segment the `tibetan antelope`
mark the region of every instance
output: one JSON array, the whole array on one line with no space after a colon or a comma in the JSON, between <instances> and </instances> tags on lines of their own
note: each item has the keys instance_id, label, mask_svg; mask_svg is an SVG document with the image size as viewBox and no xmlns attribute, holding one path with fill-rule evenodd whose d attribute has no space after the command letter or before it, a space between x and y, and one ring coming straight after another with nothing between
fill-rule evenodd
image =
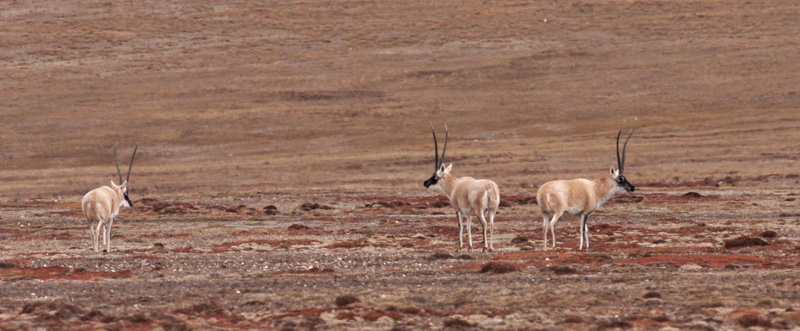
<instances>
[{"instance_id":1,"label":"tibetan antelope","mask_svg":"<svg viewBox=\"0 0 800 331\"><path fill-rule=\"evenodd\" d=\"M459 228L459 252L463 247L463 235L464 223L461 219L466 218L466 224L468 235L468 251L472 251L473 245L471 233L471 222L473 214L480 219L483 231L483 252L494 250L493 243L493 222L500 202L499 189L495 182L483 179L477 180L471 177L457 177L451 174L452 163L445 168L443 164L448 138L448 130L446 125L446 137L441 159L438 153L438 145L433 127L431 122L431 129L433 133L436 154L434 174L423 184L428 189L439 190L447 196L456 212Z\"/></svg>"},{"instance_id":2,"label":"tibetan antelope","mask_svg":"<svg viewBox=\"0 0 800 331\"><path fill-rule=\"evenodd\" d=\"M128 189L129 179L135 155L139 145L137 145L132 155L126 179L123 181L117 157L117 147L115 143L114 152L114 157L120 183L120 186L111 181L111 186L104 186L95 189L89 192L83 197L81 205L84 215L89 223L90 232L92 233L94 248L95 252L99 252L99 241L100 231L103 230L103 245L105 245L104 252L110 252L111 230L114 218L118 215L121 207L132 207L132 203L128 195ZM95 222L97 227L92 227Z\"/></svg>"},{"instance_id":3,"label":"tibetan antelope","mask_svg":"<svg viewBox=\"0 0 800 331\"><path fill-rule=\"evenodd\" d=\"M575 215L580 219L580 251L583 247L584 238L586 242L586 249L589 250L589 236L587 218L598 208L612 197L615 193L624 191L633 192L635 187L624 177L625 157L626 149L628 141L632 135L633 131L628 136L623 147L621 159L619 149L619 139L622 131L620 129L616 142L618 169L610 168L610 173L602 178L594 180L590 180L581 178L569 180L558 180L547 182L540 187L537 194L537 202L543 213L544 248L547 249L547 239L548 227L552 235L552 246L556 247L555 226L564 213Z\"/></svg>"}]
</instances>

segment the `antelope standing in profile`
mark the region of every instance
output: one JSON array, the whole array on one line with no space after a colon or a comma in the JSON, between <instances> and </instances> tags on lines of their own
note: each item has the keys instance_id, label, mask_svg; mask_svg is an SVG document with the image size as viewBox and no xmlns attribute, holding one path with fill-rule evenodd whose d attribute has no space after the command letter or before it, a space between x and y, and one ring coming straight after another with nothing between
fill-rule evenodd
<instances>
[{"instance_id":1,"label":"antelope standing in profile","mask_svg":"<svg viewBox=\"0 0 800 331\"><path fill-rule=\"evenodd\" d=\"M95 189L87 193L82 200L82 210L89 223L89 227L93 237L93 243L95 252L99 252L99 243L100 231L103 230L103 245L105 245L103 252L110 252L111 230L114 218L118 215L121 207L132 207L133 204L129 198L127 188L129 183L129 179L136 152L138 149L138 144L132 155L126 179L123 181L117 157L117 149L115 143L114 152L114 157L120 183L120 186L111 181L111 186L104 186ZM97 227L92 227L95 222Z\"/></svg>"},{"instance_id":2,"label":"antelope standing in profile","mask_svg":"<svg viewBox=\"0 0 800 331\"><path fill-rule=\"evenodd\" d=\"M459 228L459 252L463 247L463 233L464 223L461 218L466 218L466 224L468 235L468 251L472 251L473 245L471 233L471 224L472 216L475 215L480 219L483 231L483 252L494 250L493 243L493 222L500 202L499 189L495 182L483 179L477 180L471 177L457 177L451 174L452 163L445 168L443 164L448 138L448 130L446 125L446 136L444 148L440 158L438 152L438 145L434 129L431 123L434 140L436 156L435 163L435 172L423 185L428 189L439 190L447 196L456 212Z\"/></svg>"},{"instance_id":3,"label":"antelope standing in profile","mask_svg":"<svg viewBox=\"0 0 800 331\"><path fill-rule=\"evenodd\" d=\"M610 168L610 173L602 178L594 180L590 180L581 178L569 180L558 180L547 182L540 187L537 194L537 202L543 213L544 248L547 249L547 239L548 227L552 235L552 246L556 247L555 226L564 213L578 216L580 223L580 251L583 247L584 238L586 242L586 249L589 250L589 235L587 219L593 212L612 197L615 193L624 191L633 192L635 187L624 177L625 155L628 141L632 135L633 131L628 136L623 147L621 159L619 149L619 139L622 131L620 129L616 142L618 169Z\"/></svg>"}]
</instances>

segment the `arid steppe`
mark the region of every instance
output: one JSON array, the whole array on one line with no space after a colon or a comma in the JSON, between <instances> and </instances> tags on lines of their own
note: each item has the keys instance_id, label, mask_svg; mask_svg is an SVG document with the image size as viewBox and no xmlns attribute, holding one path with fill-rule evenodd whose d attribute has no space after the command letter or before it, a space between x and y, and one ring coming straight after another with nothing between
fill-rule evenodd
<instances>
[{"instance_id":1,"label":"arid steppe","mask_svg":"<svg viewBox=\"0 0 800 331\"><path fill-rule=\"evenodd\" d=\"M364 329L387 330L448 329L800 329L800 98L800 3L793 1L401 1L268 1L181 1L0 1L0 329L167 329ZM616 162L614 139L619 129L637 129L628 147L626 175L637 191L613 198L589 219L592 250L578 251L578 220L569 217L558 223L558 248L542 249L542 221L535 199L537 188L548 180L604 176ZM448 199L421 185L433 173L434 153L429 121L437 127L441 146L445 122L450 132L446 160L455 175L493 179L500 187L502 204L496 221L495 252L455 252L459 231ZM123 173L135 144L139 146L129 185L134 208L123 209L114 224L111 253L94 253L79 204L84 193L117 179L112 152L118 142Z\"/></svg>"}]
</instances>

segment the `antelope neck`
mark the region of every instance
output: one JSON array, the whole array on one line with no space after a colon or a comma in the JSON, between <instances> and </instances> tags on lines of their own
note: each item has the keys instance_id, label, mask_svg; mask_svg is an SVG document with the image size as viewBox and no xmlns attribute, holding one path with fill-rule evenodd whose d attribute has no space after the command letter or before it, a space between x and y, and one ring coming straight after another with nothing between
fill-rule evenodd
<instances>
[{"instance_id":1,"label":"antelope neck","mask_svg":"<svg viewBox=\"0 0 800 331\"><path fill-rule=\"evenodd\" d=\"M616 184L613 178L612 179L610 175L606 175L599 179L595 180L595 194L598 199L597 204L597 208L611 198L616 192Z\"/></svg>"},{"instance_id":2,"label":"antelope neck","mask_svg":"<svg viewBox=\"0 0 800 331\"><path fill-rule=\"evenodd\" d=\"M452 196L452 192L455 186L454 184L455 182L458 178L448 173L445 173L442 178L441 181L442 181L441 186L443 190L445 195L449 198Z\"/></svg>"}]
</instances>

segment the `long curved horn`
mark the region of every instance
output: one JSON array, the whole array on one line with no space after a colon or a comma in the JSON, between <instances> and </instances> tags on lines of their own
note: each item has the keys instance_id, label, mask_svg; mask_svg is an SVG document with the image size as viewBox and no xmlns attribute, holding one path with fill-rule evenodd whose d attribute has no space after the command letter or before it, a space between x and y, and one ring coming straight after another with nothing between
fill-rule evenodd
<instances>
[{"instance_id":1,"label":"long curved horn","mask_svg":"<svg viewBox=\"0 0 800 331\"><path fill-rule=\"evenodd\" d=\"M121 185L123 180L123 179L119 165L117 155L117 144L119 143L115 143L114 150L114 158L116 166L118 173L119 181L119 185Z\"/></svg>"},{"instance_id":2,"label":"long curved horn","mask_svg":"<svg viewBox=\"0 0 800 331\"><path fill-rule=\"evenodd\" d=\"M618 165L617 169L618 169L621 174L622 171L622 165L620 156L619 145L619 140L621 133L622 130L621 129L618 133L618 135L616 141L616 149Z\"/></svg>"},{"instance_id":3,"label":"long curved horn","mask_svg":"<svg viewBox=\"0 0 800 331\"><path fill-rule=\"evenodd\" d=\"M441 162L437 167L437 168L443 164L448 140L449 131L446 123L445 122L446 132L446 137L444 146L442 154L440 159L441 161Z\"/></svg>"},{"instance_id":4,"label":"long curved horn","mask_svg":"<svg viewBox=\"0 0 800 331\"><path fill-rule=\"evenodd\" d=\"M438 170L439 164L438 144L437 141L434 128L433 129L432 122L429 121L433 135L435 147L435 170Z\"/></svg>"},{"instance_id":5,"label":"long curved horn","mask_svg":"<svg viewBox=\"0 0 800 331\"><path fill-rule=\"evenodd\" d=\"M138 150L138 146L137 144L132 155L131 161L129 167L127 175L126 182L130 181L129 180L130 175L136 152Z\"/></svg>"},{"instance_id":6,"label":"long curved horn","mask_svg":"<svg viewBox=\"0 0 800 331\"><path fill-rule=\"evenodd\" d=\"M625 158L627 145L628 141L634 132L636 130L632 130L628 137L627 137L623 147L620 174L624 174Z\"/></svg>"}]
</instances>

